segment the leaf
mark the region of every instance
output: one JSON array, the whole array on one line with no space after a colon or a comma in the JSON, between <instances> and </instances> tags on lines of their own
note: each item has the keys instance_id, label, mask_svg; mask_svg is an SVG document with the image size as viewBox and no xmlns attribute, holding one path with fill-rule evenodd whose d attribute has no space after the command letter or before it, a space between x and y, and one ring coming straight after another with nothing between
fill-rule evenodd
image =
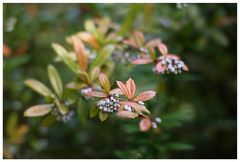
<instances>
[{"instance_id":1,"label":"leaf","mask_svg":"<svg viewBox=\"0 0 240 162\"><path fill-rule=\"evenodd\" d=\"M85 83L71 82L67 84L66 87L70 89L80 90L81 89L87 86Z\"/></svg>"},{"instance_id":2,"label":"leaf","mask_svg":"<svg viewBox=\"0 0 240 162\"><path fill-rule=\"evenodd\" d=\"M99 118L102 122L106 120L108 117L108 113L101 111L99 113Z\"/></svg>"},{"instance_id":3,"label":"leaf","mask_svg":"<svg viewBox=\"0 0 240 162\"><path fill-rule=\"evenodd\" d=\"M87 71L88 65L88 56L86 52L86 50L83 43L82 42L78 37L74 36L72 36L72 38L74 49L78 62L79 65L82 71Z\"/></svg>"},{"instance_id":4,"label":"leaf","mask_svg":"<svg viewBox=\"0 0 240 162\"><path fill-rule=\"evenodd\" d=\"M131 96L130 95L127 88L124 83L123 83L120 81L116 81L116 82L118 86L126 97L127 97L129 100Z\"/></svg>"},{"instance_id":5,"label":"leaf","mask_svg":"<svg viewBox=\"0 0 240 162\"><path fill-rule=\"evenodd\" d=\"M168 49L166 45L162 43L158 45L158 49L160 53L164 56L167 56L168 52Z\"/></svg>"},{"instance_id":6,"label":"leaf","mask_svg":"<svg viewBox=\"0 0 240 162\"><path fill-rule=\"evenodd\" d=\"M51 125L55 122L56 122L56 117L52 115L48 115L41 123L41 126L45 127L49 127Z\"/></svg>"},{"instance_id":7,"label":"leaf","mask_svg":"<svg viewBox=\"0 0 240 162\"><path fill-rule=\"evenodd\" d=\"M91 118L96 117L98 114L99 110L96 106L92 106L90 110L90 115L89 113L90 117Z\"/></svg>"},{"instance_id":8,"label":"leaf","mask_svg":"<svg viewBox=\"0 0 240 162\"><path fill-rule=\"evenodd\" d=\"M139 115L138 114L128 111L119 111L118 113L117 111L117 116L124 118L135 118Z\"/></svg>"},{"instance_id":9,"label":"leaf","mask_svg":"<svg viewBox=\"0 0 240 162\"><path fill-rule=\"evenodd\" d=\"M142 112L147 112L145 113L151 114L151 112L144 106L142 106L134 102L128 101L121 101L120 103L123 105L127 105L133 107L135 111L139 113L140 114L142 114Z\"/></svg>"},{"instance_id":10,"label":"leaf","mask_svg":"<svg viewBox=\"0 0 240 162\"><path fill-rule=\"evenodd\" d=\"M71 57L68 53L65 48L64 48L60 45L56 43L53 43L52 46L55 51L57 54L70 69L75 73L77 73L77 64L73 61Z\"/></svg>"},{"instance_id":11,"label":"leaf","mask_svg":"<svg viewBox=\"0 0 240 162\"><path fill-rule=\"evenodd\" d=\"M62 98L63 93L63 89L62 82L57 70L56 70L54 66L50 65L48 67L48 76L50 80L52 86L56 93L59 97L60 98Z\"/></svg>"},{"instance_id":12,"label":"leaf","mask_svg":"<svg viewBox=\"0 0 240 162\"><path fill-rule=\"evenodd\" d=\"M134 41L133 40L127 39L128 40L123 40L122 42L127 45L135 48L138 48Z\"/></svg>"},{"instance_id":13,"label":"leaf","mask_svg":"<svg viewBox=\"0 0 240 162\"><path fill-rule=\"evenodd\" d=\"M110 92L110 94L123 94L120 88L114 88L116 89L112 89Z\"/></svg>"},{"instance_id":14,"label":"leaf","mask_svg":"<svg viewBox=\"0 0 240 162\"><path fill-rule=\"evenodd\" d=\"M47 114L52 110L52 106L54 105L50 104L44 104L42 105L36 105L29 108L24 112L24 116L27 117L34 117L43 116Z\"/></svg>"},{"instance_id":15,"label":"leaf","mask_svg":"<svg viewBox=\"0 0 240 162\"><path fill-rule=\"evenodd\" d=\"M189 69L187 65L184 65L183 70L185 71L189 71Z\"/></svg>"},{"instance_id":16,"label":"leaf","mask_svg":"<svg viewBox=\"0 0 240 162\"><path fill-rule=\"evenodd\" d=\"M59 98L55 98L55 100L54 101L57 106L58 109L61 114L63 115L67 114L68 110L68 108L57 99Z\"/></svg>"},{"instance_id":17,"label":"leaf","mask_svg":"<svg viewBox=\"0 0 240 162\"><path fill-rule=\"evenodd\" d=\"M153 48L148 48L149 53L151 60L156 60L156 56L155 52Z\"/></svg>"},{"instance_id":18,"label":"leaf","mask_svg":"<svg viewBox=\"0 0 240 162\"><path fill-rule=\"evenodd\" d=\"M105 93L93 91L89 91L91 92L86 93L86 96L98 97L102 97L100 98L104 97L103 98L106 97L108 96L105 94Z\"/></svg>"},{"instance_id":19,"label":"leaf","mask_svg":"<svg viewBox=\"0 0 240 162\"><path fill-rule=\"evenodd\" d=\"M136 87L134 80L131 78L129 78L126 83L126 87L128 90L130 97L131 100L133 98L135 93Z\"/></svg>"},{"instance_id":20,"label":"leaf","mask_svg":"<svg viewBox=\"0 0 240 162\"><path fill-rule=\"evenodd\" d=\"M89 75L86 71L81 71L80 68L77 74L78 77L83 81L90 84L91 83Z\"/></svg>"},{"instance_id":21,"label":"leaf","mask_svg":"<svg viewBox=\"0 0 240 162\"><path fill-rule=\"evenodd\" d=\"M79 99L77 110L77 112L79 119L82 123L85 123L87 119L88 114L87 110L86 103L83 99Z\"/></svg>"},{"instance_id":22,"label":"leaf","mask_svg":"<svg viewBox=\"0 0 240 162\"><path fill-rule=\"evenodd\" d=\"M141 93L136 96L133 100L136 101L145 101L149 100L155 96L156 94L156 92L154 91L145 91Z\"/></svg>"},{"instance_id":23,"label":"leaf","mask_svg":"<svg viewBox=\"0 0 240 162\"><path fill-rule=\"evenodd\" d=\"M156 68L157 72L159 72L160 73L165 71L166 67L164 64L163 66L161 62L159 62L158 64L157 62Z\"/></svg>"},{"instance_id":24,"label":"leaf","mask_svg":"<svg viewBox=\"0 0 240 162\"><path fill-rule=\"evenodd\" d=\"M96 27L93 21L91 20L87 20L84 22L84 26L86 30L87 31L91 33L95 33L96 31Z\"/></svg>"},{"instance_id":25,"label":"leaf","mask_svg":"<svg viewBox=\"0 0 240 162\"><path fill-rule=\"evenodd\" d=\"M108 45L104 47L103 47L97 55L96 57L91 64L90 69L92 69L97 66L101 67L112 53L114 51L115 47L114 45Z\"/></svg>"},{"instance_id":26,"label":"leaf","mask_svg":"<svg viewBox=\"0 0 240 162\"><path fill-rule=\"evenodd\" d=\"M100 71L100 68L99 67L95 67L91 70L90 75L90 79L92 82L96 80L99 75Z\"/></svg>"},{"instance_id":27,"label":"leaf","mask_svg":"<svg viewBox=\"0 0 240 162\"><path fill-rule=\"evenodd\" d=\"M77 37L78 37L83 41L87 43L92 47L96 49L100 48L100 46L95 37L91 34L87 32L79 32L78 34L77 32Z\"/></svg>"},{"instance_id":28,"label":"leaf","mask_svg":"<svg viewBox=\"0 0 240 162\"><path fill-rule=\"evenodd\" d=\"M133 39L135 43L137 46L138 47L142 47L145 40L144 41L144 36L142 32L138 31L134 31L133 34Z\"/></svg>"},{"instance_id":29,"label":"leaf","mask_svg":"<svg viewBox=\"0 0 240 162\"><path fill-rule=\"evenodd\" d=\"M16 112L12 112L14 113L11 113L7 119L6 132L9 137L13 135L17 127L18 119L18 114Z\"/></svg>"},{"instance_id":30,"label":"leaf","mask_svg":"<svg viewBox=\"0 0 240 162\"><path fill-rule=\"evenodd\" d=\"M99 78L99 80L106 93L108 94L110 90L110 82L106 75L104 73L100 73Z\"/></svg>"},{"instance_id":31,"label":"leaf","mask_svg":"<svg viewBox=\"0 0 240 162\"><path fill-rule=\"evenodd\" d=\"M152 48L156 47L161 43L161 39L155 39L148 41L144 47L147 48Z\"/></svg>"},{"instance_id":32,"label":"leaf","mask_svg":"<svg viewBox=\"0 0 240 162\"><path fill-rule=\"evenodd\" d=\"M148 64L154 62L150 59L146 58L142 59L137 59L131 62L133 64Z\"/></svg>"},{"instance_id":33,"label":"leaf","mask_svg":"<svg viewBox=\"0 0 240 162\"><path fill-rule=\"evenodd\" d=\"M148 118L143 118L140 122L139 124L140 130L141 131L145 132L149 130L150 128L151 130L152 123L150 119Z\"/></svg>"},{"instance_id":34,"label":"leaf","mask_svg":"<svg viewBox=\"0 0 240 162\"><path fill-rule=\"evenodd\" d=\"M46 97L52 97L55 95L51 92L52 91L48 89L44 84L37 80L33 79L27 79L24 83L29 87L38 93Z\"/></svg>"}]
</instances>

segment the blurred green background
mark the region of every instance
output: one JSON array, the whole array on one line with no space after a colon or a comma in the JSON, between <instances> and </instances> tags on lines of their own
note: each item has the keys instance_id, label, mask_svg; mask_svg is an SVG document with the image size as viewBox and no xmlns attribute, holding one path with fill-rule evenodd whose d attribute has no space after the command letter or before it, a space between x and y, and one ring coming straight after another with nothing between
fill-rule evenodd
<instances>
[{"instance_id":1,"label":"blurred green background","mask_svg":"<svg viewBox=\"0 0 240 162\"><path fill-rule=\"evenodd\" d=\"M3 4L3 13L4 52L3 81L4 147L4 158L135 158L237 158L237 41L237 4ZM125 80L130 76L136 80L137 87L141 90L155 89L159 94L151 101L147 102L147 106L152 110L154 116L160 116L163 121L160 125L160 132L151 132L143 133L139 131L137 120L123 120L113 116L102 124L97 118L84 120L79 120L76 114L73 120L66 124L57 122L47 127L41 124L44 118L23 118L23 111L30 106L45 102L40 96L25 86L23 82L28 78L36 78L49 86L46 69L48 64L53 62L55 55L51 45L52 41L65 44L65 37L84 29L82 24L86 19L108 17L114 22L125 27L127 32L137 28L147 34L147 38L160 38L168 45L170 52L179 54L189 67L190 72L179 75L152 75L151 65L127 66L121 64L116 66L114 74L110 79ZM55 63L65 84L71 80L72 75L63 63Z\"/></svg>"}]
</instances>

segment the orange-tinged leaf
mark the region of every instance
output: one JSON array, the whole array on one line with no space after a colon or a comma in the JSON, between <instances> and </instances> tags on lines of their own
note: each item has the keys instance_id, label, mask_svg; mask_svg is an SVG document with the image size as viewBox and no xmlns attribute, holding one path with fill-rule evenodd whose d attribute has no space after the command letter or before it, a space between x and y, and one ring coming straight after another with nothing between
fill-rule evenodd
<instances>
[{"instance_id":1,"label":"orange-tinged leaf","mask_svg":"<svg viewBox=\"0 0 240 162\"><path fill-rule=\"evenodd\" d=\"M162 43L158 45L158 49L160 53L164 56L167 56L168 52L168 49L166 45Z\"/></svg>"},{"instance_id":2,"label":"orange-tinged leaf","mask_svg":"<svg viewBox=\"0 0 240 162\"><path fill-rule=\"evenodd\" d=\"M77 36L83 41L87 43L94 48L98 49L100 47L99 44L96 39L93 35L87 32L81 32L77 33Z\"/></svg>"},{"instance_id":3,"label":"orange-tinged leaf","mask_svg":"<svg viewBox=\"0 0 240 162\"><path fill-rule=\"evenodd\" d=\"M3 44L3 55L6 57L10 56L12 54L12 50L11 49L7 44Z\"/></svg>"},{"instance_id":4,"label":"orange-tinged leaf","mask_svg":"<svg viewBox=\"0 0 240 162\"><path fill-rule=\"evenodd\" d=\"M135 93L136 87L134 80L131 78L129 78L126 83L126 87L128 90L130 97L130 99L132 99Z\"/></svg>"},{"instance_id":5,"label":"orange-tinged leaf","mask_svg":"<svg viewBox=\"0 0 240 162\"><path fill-rule=\"evenodd\" d=\"M138 48L134 41L132 40L126 39L128 40L123 40L123 43L132 47L137 48Z\"/></svg>"},{"instance_id":6,"label":"orange-tinged leaf","mask_svg":"<svg viewBox=\"0 0 240 162\"><path fill-rule=\"evenodd\" d=\"M93 91L89 91L91 92L86 93L86 96L98 97L103 98L108 96L105 94L105 93Z\"/></svg>"},{"instance_id":7,"label":"orange-tinged leaf","mask_svg":"<svg viewBox=\"0 0 240 162\"><path fill-rule=\"evenodd\" d=\"M159 73L163 72L166 68L166 66L164 64L163 66L161 62L159 62L158 64L157 62L156 69Z\"/></svg>"},{"instance_id":8,"label":"orange-tinged leaf","mask_svg":"<svg viewBox=\"0 0 240 162\"><path fill-rule=\"evenodd\" d=\"M110 92L110 94L123 94L123 93L120 88L114 88L116 89L112 89Z\"/></svg>"},{"instance_id":9,"label":"orange-tinged leaf","mask_svg":"<svg viewBox=\"0 0 240 162\"><path fill-rule=\"evenodd\" d=\"M152 62L154 62L150 59L147 58L143 59L137 59L131 62L133 64L148 64Z\"/></svg>"},{"instance_id":10,"label":"orange-tinged leaf","mask_svg":"<svg viewBox=\"0 0 240 162\"><path fill-rule=\"evenodd\" d=\"M99 78L99 80L102 86L106 92L107 93L109 93L110 89L110 82L108 78L104 73L100 73Z\"/></svg>"},{"instance_id":11,"label":"orange-tinged leaf","mask_svg":"<svg viewBox=\"0 0 240 162\"><path fill-rule=\"evenodd\" d=\"M88 56L85 49L84 45L80 39L78 37L74 36L72 38L73 42L74 50L76 54L79 65L81 69L81 70L85 71L87 70L88 62Z\"/></svg>"},{"instance_id":12,"label":"orange-tinged leaf","mask_svg":"<svg viewBox=\"0 0 240 162\"><path fill-rule=\"evenodd\" d=\"M134 99L134 101L145 101L149 100L155 96L156 94L156 92L154 91L145 91L137 95Z\"/></svg>"},{"instance_id":13,"label":"orange-tinged leaf","mask_svg":"<svg viewBox=\"0 0 240 162\"><path fill-rule=\"evenodd\" d=\"M116 82L118 86L126 97L127 97L129 100L131 96L130 95L127 88L124 83L123 83L120 81L116 81Z\"/></svg>"},{"instance_id":14,"label":"orange-tinged leaf","mask_svg":"<svg viewBox=\"0 0 240 162\"><path fill-rule=\"evenodd\" d=\"M139 115L137 114L132 112L126 111L119 111L118 113L117 111L117 116L124 118L135 118Z\"/></svg>"},{"instance_id":15,"label":"orange-tinged leaf","mask_svg":"<svg viewBox=\"0 0 240 162\"><path fill-rule=\"evenodd\" d=\"M144 132L148 131L151 127L152 122L151 121L149 118L143 118L140 122L139 124L140 130Z\"/></svg>"},{"instance_id":16,"label":"orange-tinged leaf","mask_svg":"<svg viewBox=\"0 0 240 162\"><path fill-rule=\"evenodd\" d=\"M149 41L148 41L145 46L145 48L152 48L157 47L160 43L161 45L161 39L154 39Z\"/></svg>"}]
</instances>

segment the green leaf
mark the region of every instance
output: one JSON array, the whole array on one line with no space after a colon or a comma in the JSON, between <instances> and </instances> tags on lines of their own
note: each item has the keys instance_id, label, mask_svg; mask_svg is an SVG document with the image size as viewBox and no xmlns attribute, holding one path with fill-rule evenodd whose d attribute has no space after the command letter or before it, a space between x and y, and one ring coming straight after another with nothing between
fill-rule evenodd
<instances>
[{"instance_id":1,"label":"green leaf","mask_svg":"<svg viewBox=\"0 0 240 162\"><path fill-rule=\"evenodd\" d=\"M108 113L101 111L99 113L99 118L102 122L106 120L108 117Z\"/></svg>"},{"instance_id":2,"label":"green leaf","mask_svg":"<svg viewBox=\"0 0 240 162\"><path fill-rule=\"evenodd\" d=\"M29 108L24 112L24 116L27 117L34 117L43 116L49 113L52 109L52 104L44 104L42 105L36 105Z\"/></svg>"},{"instance_id":3,"label":"green leaf","mask_svg":"<svg viewBox=\"0 0 240 162\"><path fill-rule=\"evenodd\" d=\"M91 33L97 32L96 31L96 27L93 21L91 20L87 20L84 22L84 26L86 30L87 31Z\"/></svg>"},{"instance_id":4,"label":"green leaf","mask_svg":"<svg viewBox=\"0 0 240 162\"><path fill-rule=\"evenodd\" d=\"M57 99L59 98L55 98L55 101L54 99L56 106L57 104L57 107L59 111L62 115L64 115L68 113L68 108Z\"/></svg>"},{"instance_id":5,"label":"green leaf","mask_svg":"<svg viewBox=\"0 0 240 162\"><path fill-rule=\"evenodd\" d=\"M81 89L87 86L85 83L71 82L67 84L66 87L70 89L80 90Z\"/></svg>"},{"instance_id":6,"label":"green leaf","mask_svg":"<svg viewBox=\"0 0 240 162\"><path fill-rule=\"evenodd\" d=\"M44 84L37 80L33 79L27 79L25 82L26 85L35 91L42 95L46 97L52 97L55 95L51 92L52 91L48 89Z\"/></svg>"},{"instance_id":7,"label":"green leaf","mask_svg":"<svg viewBox=\"0 0 240 162\"><path fill-rule=\"evenodd\" d=\"M86 104L84 100L83 99L79 99L77 110L77 112L79 119L81 123L85 123L87 119L88 114L87 111L85 104Z\"/></svg>"},{"instance_id":8,"label":"green leaf","mask_svg":"<svg viewBox=\"0 0 240 162\"><path fill-rule=\"evenodd\" d=\"M77 65L72 59L68 52L67 52L65 48L64 48L60 45L56 43L53 43L52 46L55 51L57 54L70 69L75 73L77 73L78 66Z\"/></svg>"},{"instance_id":9,"label":"green leaf","mask_svg":"<svg viewBox=\"0 0 240 162\"><path fill-rule=\"evenodd\" d=\"M49 127L51 125L56 121L56 117L52 115L49 115L42 121L41 126L45 127Z\"/></svg>"},{"instance_id":10,"label":"green leaf","mask_svg":"<svg viewBox=\"0 0 240 162\"><path fill-rule=\"evenodd\" d=\"M186 143L177 142L173 142L173 143L168 144L168 148L174 150L190 150L194 148L194 146Z\"/></svg>"},{"instance_id":11,"label":"green leaf","mask_svg":"<svg viewBox=\"0 0 240 162\"><path fill-rule=\"evenodd\" d=\"M90 112L89 116L90 114L90 118L96 117L98 114L99 110L96 106L92 106L94 107L91 107Z\"/></svg>"},{"instance_id":12,"label":"green leaf","mask_svg":"<svg viewBox=\"0 0 240 162\"><path fill-rule=\"evenodd\" d=\"M18 119L18 114L14 112L15 113L11 113L7 120L6 131L6 132L8 136L12 136L14 133L17 127Z\"/></svg>"},{"instance_id":13,"label":"green leaf","mask_svg":"<svg viewBox=\"0 0 240 162\"><path fill-rule=\"evenodd\" d=\"M55 91L59 97L60 98L62 98L63 92L63 88L61 79L58 72L55 68L54 66L50 65L48 67L48 75L52 86Z\"/></svg>"},{"instance_id":14,"label":"green leaf","mask_svg":"<svg viewBox=\"0 0 240 162\"><path fill-rule=\"evenodd\" d=\"M99 51L99 54L98 52L97 56L93 61L91 64L90 69L92 69L97 66L101 67L112 53L114 51L115 47L114 45L108 45L104 47Z\"/></svg>"}]
</instances>

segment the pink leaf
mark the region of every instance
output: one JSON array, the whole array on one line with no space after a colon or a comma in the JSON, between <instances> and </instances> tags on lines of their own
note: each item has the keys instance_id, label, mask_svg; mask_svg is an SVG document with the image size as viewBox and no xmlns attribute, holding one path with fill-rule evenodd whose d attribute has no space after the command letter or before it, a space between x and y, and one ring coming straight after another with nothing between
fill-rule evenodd
<instances>
[{"instance_id":1,"label":"pink leaf","mask_svg":"<svg viewBox=\"0 0 240 162\"><path fill-rule=\"evenodd\" d=\"M130 99L132 99L135 93L136 87L134 80L133 80L130 78L129 78L126 83L126 87L128 90L130 97Z\"/></svg>"},{"instance_id":2,"label":"pink leaf","mask_svg":"<svg viewBox=\"0 0 240 162\"><path fill-rule=\"evenodd\" d=\"M131 62L133 64L148 64L152 62L154 62L150 59L147 58L143 59L137 59Z\"/></svg>"},{"instance_id":3,"label":"pink leaf","mask_svg":"<svg viewBox=\"0 0 240 162\"><path fill-rule=\"evenodd\" d=\"M116 82L118 86L126 97L129 99L131 97L126 86L125 85L125 84L120 81L116 81Z\"/></svg>"},{"instance_id":4,"label":"pink leaf","mask_svg":"<svg viewBox=\"0 0 240 162\"><path fill-rule=\"evenodd\" d=\"M138 115L135 113L127 111L119 111L118 113L117 111L117 116L124 118L136 118Z\"/></svg>"},{"instance_id":5,"label":"pink leaf","mask_svg":"<svg viewBox=\"0 0 240 162\"><path fill-rule=\"evenodd\" d=\"M184 65L183 70L185 71L189 71L189 69L187 65Z\"/></svg>"},{"instance_id":6,"label":"pink leaf","mask_svg":"<svg viewBox=\"0 0 240 162\"><path fill-rule=\"evenodd\" d=\"M134 99L134 101L145 101L149 100L155 96L156 92L154 91L145 91L137 95Z\"/></svg>"},{"instance_id":7,"label":"pink leaf","mask_svg":"<svg viewBox=\"0 0 240 162\"><path fill-rule=\"evenodd\" d=\"M159 73L160 73L164 71L165 71L166 67L164 64L163 66L161 62L159 62L158 64L157 62L156 69Z\"/></svg>"},{"instance_id":8,"label":"pink leaf","mask_svg":"<svg viewBox=\"0 0 240 162\"><path fill-rule=\"evenodd\" d=\"M149 118L143 118L140 122L139 124L140 130L144 132L148 131L151 127L152 122L151 121Z\"/></svg>"},{"instance_id":9,"label":"pink leaf","mask_svg":"<svg viewBox=\"0 0 240 162\"><path fill-rule=\"evenodd\" d=\"M111 89L110 94L123 94L123 93L120 88L116 88L112 90Z\"/></svg>"},{"instance_id":10,"label":"pink leaf","mask_svg":"<svg viewBox=\"0 0 240 162\"><path fill-rule=\"evenodd\" d=\"M164 56L167 56L168 52L168 49L166 45L162 43L158 45L158 49L160 53Z\"/></svg>"},{"instance_id":11,"label":"pink leaf","mask_svg":"<svg viewBox=\"0 0 240 162\"><path fill-rule=\"evenodd\" d=\"M101 92L91 91L87 93L86 92L86 96L98 97L102 98L107 97L107 95Z\"/></svg>"},{"instance_id":12,"label":"pink leaf","mask_svg":"<svg viewBox=\"0 0 240 162\"><path fill-rule=\"evenodd\" d=\"M161 43L161 39L154 39L149 41L148 41L146 45L145 44L145 48L152 48L156 47Z\"/></svg>"},{"instance_id":13,"label":"pink leaf","mask_svg":"<svg viewBox=\"0 0 240 162\"><path fill-rule=\"evenodd\" d=\"M104 73L100 73L99 78L99 80L103 88L105 89L106 93L109 93L110 89L110 83L108 78Z\"/></svg>"},{"instance_id":14,"label":"pink leaf","mask_svg":"<svg viewBox=\"0 0 240 162\"><path fill-rule=\"evenodd\" d=\"M128 40L123 40L123 43L132 47L137 48L138 48L136 44L131 40L127 39Z\"/></svg>"}]
</instances>

